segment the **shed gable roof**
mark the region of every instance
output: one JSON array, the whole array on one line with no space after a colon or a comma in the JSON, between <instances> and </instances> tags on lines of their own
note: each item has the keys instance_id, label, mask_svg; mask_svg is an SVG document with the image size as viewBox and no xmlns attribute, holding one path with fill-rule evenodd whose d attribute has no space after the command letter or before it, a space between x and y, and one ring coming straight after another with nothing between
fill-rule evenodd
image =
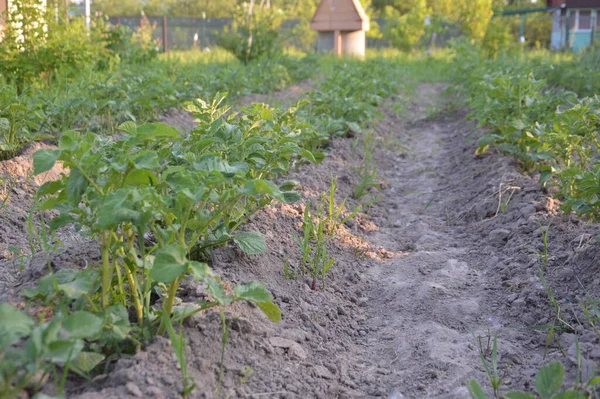
<instances>
[{"instance_id":1,"label":"shed gable roof","mask_svg":"<svg viewBox=\"0 0 600 399\"><path fill-rule=\"evenodd\" d=\"M318 31L333 31L337 30L344 31L354 31L363 30L367 31L369 28L369 19L359 1L360 0L322 0L317 9L311 23L311 28Z\"/></svg>"}]
</instances>

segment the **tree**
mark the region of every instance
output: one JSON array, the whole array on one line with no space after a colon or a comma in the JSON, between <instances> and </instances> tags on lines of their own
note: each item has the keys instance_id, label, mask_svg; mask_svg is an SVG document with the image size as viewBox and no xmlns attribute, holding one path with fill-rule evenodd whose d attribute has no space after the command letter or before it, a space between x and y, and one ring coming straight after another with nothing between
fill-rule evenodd
<instances>
[{"instance_id":1,"label":"tree","mask_svg":"<svg viewBox=\"0 0 600 399\"><path fill-rule=\"evenodd\" d=\"M142 3L138 0L97 0L92 2L92 12L95 14L100 14L104 16L140 16L142 9Z\"/></svg>"},{"instance_id":2,"label":"tree","mask_svg":"<svg viewBox=\"0 0 600 399\"><path fill-rule=\"evenodd\" d=\"M431 9L429 9L425 0L409 0L402 2L402 9L407 11L403 12L393 6L387 6L384 10L384 17L386 21L384 32L384 38L390 42L395 47L405 51L409 51L415 47L426 32L425 17L431 13Z\"/></svg>"},{"instance_id":3,"label":"tree","mask_svg":"<svg viewBox=\"0 0 600 399\"><path fill-rule=\"evenodd\" d=\"M459 22L463 33L473 40L479 42L482 40L485 35L488 25L493 15L492 0L462 0L458 2L459 12Z\"/></svg>"}]
</instances>

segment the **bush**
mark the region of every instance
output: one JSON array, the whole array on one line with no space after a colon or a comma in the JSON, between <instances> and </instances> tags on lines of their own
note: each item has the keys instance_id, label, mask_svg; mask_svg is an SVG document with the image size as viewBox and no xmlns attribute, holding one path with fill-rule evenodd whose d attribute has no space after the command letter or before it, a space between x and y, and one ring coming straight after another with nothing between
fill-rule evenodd
<instances>
[{"instance_id":1,"label":"bush","mask_svg":"<svg viewBox=\"0 0 600 399\"><path fill-rule=\"evenodd\" d=\"M225 31L217 40L217 44L233 54L238 59L245 64L253 60L263 57L271 57L282 53L283 45L280 39L278 31L284 19L284 13L280 10L260 7L250 11L247 4L237 8L231 28Z\"/></svg>"},{"instance_id":2,"label":"bush","mask_svg":"<svg viewBox=\"0 0 600 399\"><path fill-rule=\"evenodd\" d=\"M68 76L86 69L109 69L121 59L130 63L142 63L156 58L158 44L152 37L154 28L146 19L142 20L141 27L133 34L126 28L111 28L101 19L93 20L89 29L85 24L84 18L75 18L68 21L60 20L56 22L54 16L48 15L38 0L13 0L11 4L11 12L6 15L6 28L2 33L2 41L0 45L0 73L7 82L15 85L19 94L29 85L40 80L50 83L59 71Z\"/></svg>"},{"instance_id":3,"label":"bush","mask_svg":"<svg viewBox=\"0 0 600 399\"><path fill-rule=\"evenodd\" d=\"M0 48L0 72L8 83L14 83L19 93L28 85L40 79L50 82L57 71L78 71L84 68L97 65L98 61L108 56L108 52L105 48L105 27L102 21L93 24L92 29L88 31L83 18L74 19L68 23L60 21L56 23L53 18L47 17L43 7L35 0L17 0L11 2L12 8L6 19L6 28L3 32L3 38Z\"/></svg>"},{"instance_id":4,"label":"bush","mask_svg":"<svg viewBox=\"0 0 600 399\"><path fill-rule=\"evenodd\" d=\"M153 35L156 25L150 23L147 17L143 17L137 30L133 33L127 26L117 26L113 27L107 31L107 43L106 48L121 60L128 63L137 64L144 63L156 58L158 55L158 50L160 43L158 39L153 39Z\"/></svg>"}]
</instances>

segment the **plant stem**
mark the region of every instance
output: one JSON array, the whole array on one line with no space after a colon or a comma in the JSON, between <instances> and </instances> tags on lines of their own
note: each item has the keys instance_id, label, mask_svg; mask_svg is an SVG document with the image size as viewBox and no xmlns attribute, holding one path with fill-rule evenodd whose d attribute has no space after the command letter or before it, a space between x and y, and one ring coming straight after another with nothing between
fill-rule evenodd
<instances>
[{"instance_id":1,"label":"plant stem","mask_svg":"<svg viewBox=\"0 0 600 399\"><path fill-rule=\"evenodd\" d=\"M103 309L108 307L109 299L110 284L112 279L111 272L109 257L109 250L110 238L109 233L106 233L102 240L102 260L103 264L102 275L102 291L101 304Z\"/></svg>"},{"instance_id":2,"label":"plant stem","mask_svg":"<svg viewBox=\"0 0 600 399\"><path fill-rule=\"evenodd\" d=\"M163 311L170 319L175 298L179 283L179 276L171 284L169 290L167 301L163 307ZM160 335L164 333L165 325L161 320L161 324L159 328L158 333Z\"/></svg>"},{"instance_id":3,"label":"plant stem","mask_svg":"<svg viewBox=\"0 0 600 399\"><path fill-rule=\"evenodd\" d=\"M143 328L143 317L144 315L143 310L143 306L140 299L136 281L130 269L125 266L124 268L131 288L131 292L134 302L138 319L138 325Z\"/></svg>"}]
</instances>

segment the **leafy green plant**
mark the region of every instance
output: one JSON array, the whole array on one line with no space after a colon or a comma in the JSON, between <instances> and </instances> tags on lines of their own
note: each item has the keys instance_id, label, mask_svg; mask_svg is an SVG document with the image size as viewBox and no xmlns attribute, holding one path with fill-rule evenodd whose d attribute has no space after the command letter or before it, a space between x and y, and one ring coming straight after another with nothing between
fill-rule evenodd
<instances>
[{"instance_id":1,"label":"leafy green plant","mask_svg":"<svg viewBox=\"0 0 600 399\"><path fill-rule=\"evenodd\" d=\"M596 397L596 387L600 382L600 377L596 377L585 383L576 383L570 386L564 387L565 377L564 366L559 362L554 362L546 365L539 370L535 378L535 394L523 392L509 392L501 396L506 399L548 399L573 398L590 399ZM486 399L488 398L481 386L476 381L472 380L469 385L470 394L473 399Z\"/></svg>"},{"instance_id":2,"label":"leafy green plant","mask_svg":"<svg viewBox=\"0 0 600 399\"><path fill-rule=\"evenodd\" d=\"M363 137L363 159L361 165L358 169L359 181L354 187L353 192L353 197L359 200L369 194L371 188L379 189L380 185L377 176L377 167L373 160L373 156L375 145L375 140L370 131Z\"/></svg>"},{"instance_id":3,"label":"leafy green plant","mask_svg":"<svg viewBox=\"0 0 600 399\"><path fill-rule=\"evenodd\" d=\"M361 206L356 207L352 212L348 213L346 211L347 197L338 205L336 205L335 198L335 192L337 188L337 180L332 179L327 199L326 228L326 233L332 237L336 235L340 226L353 219L361 210ZM344 216L345 211L347 214Z\"/></svg>"},{"instance_id":4,"label":"leafy green plant","mask_svg":"<svg viewBox=\"0 0 600 399\"><path fill-rule=\"evenodd\" d=\"M308 273L312 278L311 289L316 290L317 281L321 280L322 288L325 289L325 276L335 262L335 258L330 258L328 254L328 245L331 239L336 236L340 226L355 217L360 210L360 207L345 216L342 216L345 211L346 198L338 207L335 202L335 193L337 186L336 181L332 180L329 191L326 195L322 195L313 211L309 200L305 206L302 227L302 238L296 235L295 238L301 250L301 255L300 270L302 274ZM286 276L292 273L289 269L289 265L283 270Z\"/></svg>"},{"instance_id":5,"label":"leafy green plant","mask_svg":"<svg viewBox=\"0 0 600 399\"><path fill-rule=\"evenodd\" d=\"M287 280L295 280L298 278L297 273L294 269L290 268L290 265L288 261L284 261L283 271L284 277ZM304 247L300 248L304 251Z\"/></svg>"},{"instance_id":6,"label":"leafy green plant","mask_svg":"<svg viewBox=\"0 0 600 399\"><path fill-rule=\"evenodd\" d=\"M539 258L543 261L544 269L548 267L549 255L549 234L552 223L551 219L547 226L540 225L542 237L543 248L541 253L538 253Z\"/></svg>"},{"instance_id":7,"label":"leafy green plant","mask_svg":"<svg viewBox=\"0 0 600 399\"><path fill-rule=\"evenodd\" d=\"M13 92L9 86L0 88L0 160L11 158L21 149L32 141L48 138L36 133L35 129L42 120L42 115L31 112L26 104Z\"/></svg>"},{"instance_id":8,"label":"leafy green plant","mask_svg":"<svg viewBox=\"0 0 600 399\"><path fill-rule=\"evenodd\" d=\"M206 263L193 260L193 254L232 241L248 254L257 254L267 249L262 236L255 232L236 233L248 216L274 201L295 202L300 196L292 190L296 182L284 182L280 188L269 180L280 175L296 162L306 159L315 161L313 154L300 146L313 135L307 126L296 121L292 111L280 113L265 106L257 106L246 109L247 114L225 116L230 108L220 106L225 98L219 94L212 103L197 102L193 108L198 117L198 127L186 137L172 127L158 123L138 126L131 122L119 126L122 136L110 138L70 131L63 134L56 150L41 150L34 154L35 174L46 172L59 160L70 170L62 179L44 184L39 190L38 210L56 209L59 214L49 222L51 232L71 223L100 242L102 262L83 272L61 271L41 280L38 288L22 293L29 298L51 303L66 297L65 307L98 314L116 306L135 309L134 327L120 339L143 343L155 334L170 333L179 351L178 357L183 361L180 339L174 336L170 319L179 321L200 311L242 300L253 302L272 320L279 321L280 313L265 287L257 283L236 286L228 294ZM174 306L180 281L187 276L204 282L213 301L183 308ZM184 383L186 393L193 385ZM100 348L107 342L97 341Z\"/></svg>"},{"instance_id":9,"label":"leafy green plant","mask_svg":"<svg viewBox=\"0 0 600 399\"><path fill-rule=\"evenodd\" d=\"M95 313L84 311L75 311L68 315L61 313L55 314L51 320L37 322L31 317L9 304L0 304L0 314L2 339L0 341L0 351L2 358L0 365L0 397L7 398L16 397L26 388L34 392L43 386L50 375L54 375L59 394L63 391L68 370L85 376L105 359L104 355L90 349L90 343L103 337L107 339L117 331L127 334L127 327L119 326L119 321L127 320L127 311L123 308L110 308L101 313Z\"/></svg>"},{"instance_id":10,"label":"leafy green plant","mask_svg":"<svg viewBox=\"0 0 600 399\"><path fill-rule=\"evenodd\" d=\"M298 243L302 250L302 264L301 269L303 273L307 273L312 277L311 290L316 290L317 281L321 279L322 288L325 289L325 276L336 260L328 257L328 244L331 237L327 234L326 221L322 206L318 206L314 217L310 212L310 202L308 202L305 208L304 215L304 221L302 227L304 235L302 241L298 240Z\"/></svg>"},{"instance_id":11,"label":"leafy green plant","mask_svg":"<svg viewBox=\"0 0 600 399\"><path fill-rule=\"evenodd\" d=\"M498 366L498 360L497 337L495 334L492 339L491 335L488 331L487 342L487 346L485 349L482 342L482 338L480 335L477 339L479 346L480 359L488 377L496 398L499 398L499 390L502 380L499 375ZM472 397L479 397L475 395L480 394L480 390L472 380L470 390ZM488 352L491 357L489 364L486 358ZM490 349L490 341L491 343L491 352Z\"/></svg>"}]
</instances>

